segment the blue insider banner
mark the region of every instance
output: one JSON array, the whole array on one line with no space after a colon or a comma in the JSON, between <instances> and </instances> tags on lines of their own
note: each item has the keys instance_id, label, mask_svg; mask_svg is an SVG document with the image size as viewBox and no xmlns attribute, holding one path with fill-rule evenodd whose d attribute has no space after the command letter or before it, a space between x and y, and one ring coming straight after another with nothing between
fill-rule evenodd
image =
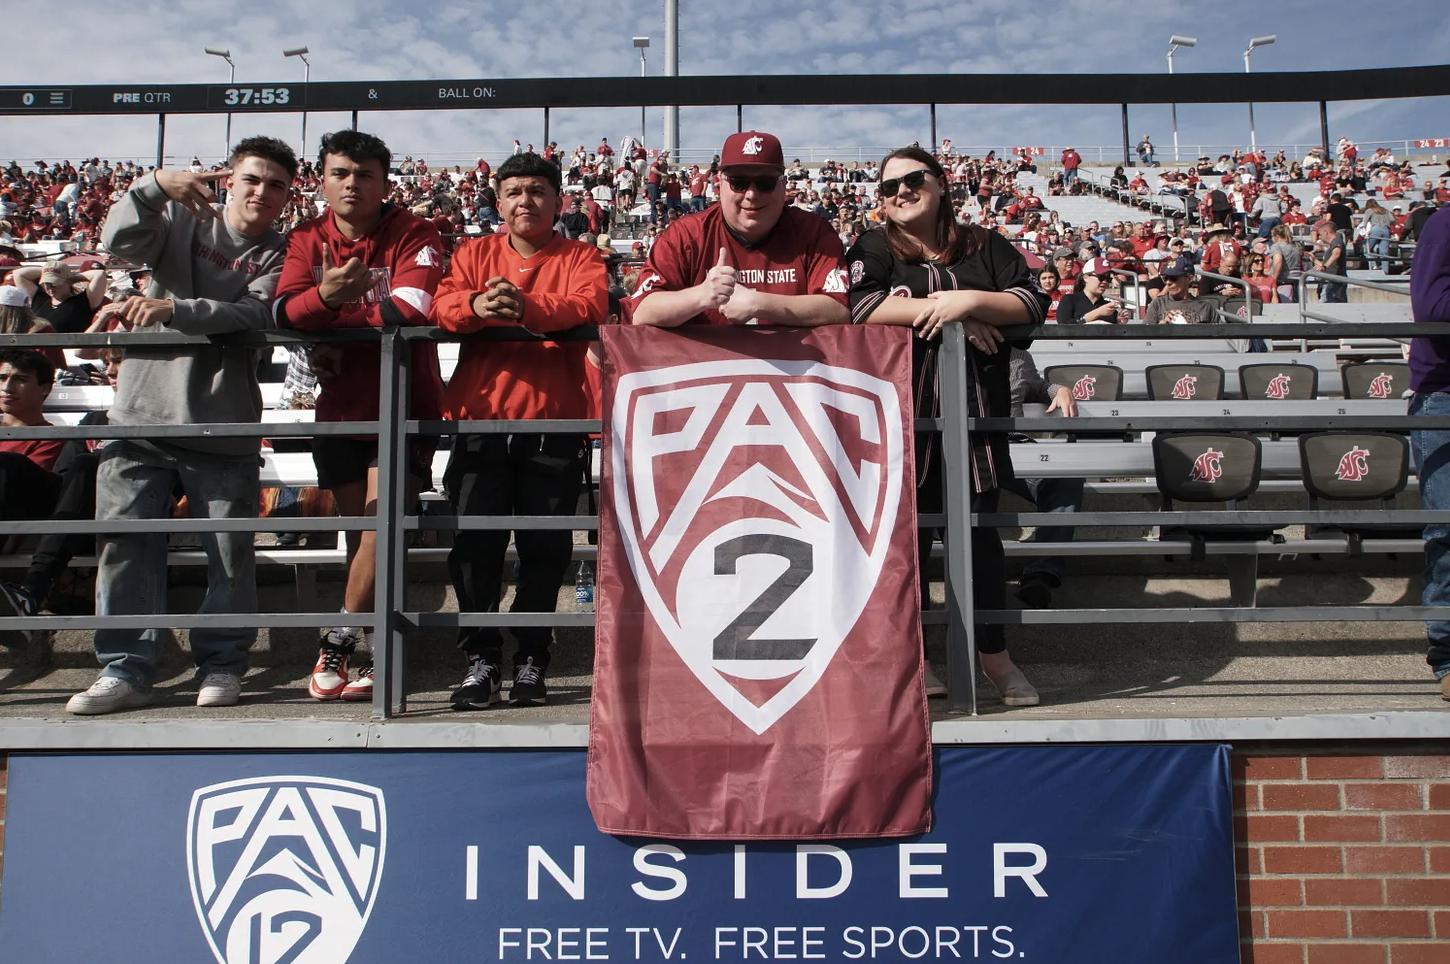
<instances>
[{"instance_id":1,"label":"blue insider banner","mask_svg":"<svg viewBox=\"0 0 1450 964\"><path fill-rule=\"evenodd\" d=\"M583 751L493 751L103 754L12 754L0 920L0 946L5 961L217 961L226 964L431 961L801 961L1024 960L1057 964L1238 961L1228 747L1157 746L940 747L933 833L913 839L825 844L677 845L608 837L595 830L584 801Z\"/></svg>"}]
</instances>

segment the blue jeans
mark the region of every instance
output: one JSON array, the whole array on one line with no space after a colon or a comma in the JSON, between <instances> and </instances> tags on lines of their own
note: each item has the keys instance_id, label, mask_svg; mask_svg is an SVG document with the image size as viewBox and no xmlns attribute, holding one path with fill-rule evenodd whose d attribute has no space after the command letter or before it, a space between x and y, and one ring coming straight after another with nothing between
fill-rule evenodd
<instances>
[{"instance_id":1,"label":"blue jeans","mask_svg":"<svg viewBox=\"0 0 1450 964\"><path fill-rule=\"evenodd\" d=\"M1411 451L1419 483L1423 509L1442 511L1450 508L1450 428L1414 430L1410 433ZM1450 522L1429 523L1424 530L1425 558L1422 606L1450 606ZM1450 674L1450 620L1426 621L1428 645L1427 662L1439 678ZM1415 393L1408 404L1409 416L1450 416L1450 392Z\"/></svg>"},{"instance_id":2,"label":"blue jeans","mask_svg":"<svg viewBox=\"0 0 1450 964\"><path fill-rule=\"evenodd\" d=\"M1376 226L1371 228L1365 245L1366 249L1367 259L1372 267L1383 269L1387 266L1390 252L1390 233L1387 226Z\"/></svg>"},{"instance_id":3,"label":"blue jeans","mask_svg":"<svg viewBox=\"0 0 1450 964\"><path fill-rule=\"evenodd\" d=\"M1084 482L1081 478L1055 478L1041 478L1013 479L1003 488L1033 503L1039 512L1062 513L1074 513L1081 510ZM1044 575L1056 586L1061 585L1065 572L1065 560L1059 556L1034 556L1024 565L1023 576ZM1030 542L1069 542L1074 540L1075 526L1037 526Z\"/></svg>"},{"instance_id":4,"label":"blue jeans","mask_svg":"<svg viewBox=\"0 0 1450 964\"><path fill-rule=\"evenodd\" d=\"M1334 282L1321 282L1319 286L1319 296L1321 303L1347 303L1347 284Z\"/></svg>"},{"instance_id":5,"label":"blue jeans","mask_svg":"<svg viewBox=\"0 0 1450 964\"><path fill-rule=\"evenodd\" d=\"M221 456L173 447L160 448L118 440L105 447L97 478L96 519L166 519L171 517L173 490L179 480L193 518L256 518L258 511L259 460ZM147 615L167 612L167 534L109 533L100 536L96 607L97 615ZM255 613L257 609L253 531L199 534L208 559L208 589L199 613ZM158 646L163 628L141 630L108 628L96 631L94 641L103 676L116 676L144 689L156 682ZM192 654L200 672L245 673L256 630L197 627L189 632Z\"/></svg>"}]
</instances>

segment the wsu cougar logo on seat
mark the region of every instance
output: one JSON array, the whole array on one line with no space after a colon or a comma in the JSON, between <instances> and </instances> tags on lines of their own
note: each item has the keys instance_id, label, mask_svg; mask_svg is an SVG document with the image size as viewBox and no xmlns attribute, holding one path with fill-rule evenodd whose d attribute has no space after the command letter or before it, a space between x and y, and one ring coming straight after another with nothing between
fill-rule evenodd
<instances>
[{"instance_id":1,"label":"wsu cougar logo on seat","mask_svg":"<svg viewBox=\"0 0 1450 964\"><path fill-rule=\"evenodd\" d=\"M1097 377L1090 375L1084 375L1075 382L1072 389L1072 395L1075 400L1090 400L1095 397Z\"/></svg>"},{"instance_id":2,"label":"wsu cougar logo on seat","mask_svg":"<svg viewBox=\"0 0 1450 964\"><path fill-rule=\"evenodd\" d=\"M1340 458L1335 474L1338 481L1355 482L1363 481L1369 473L1368 459L1370 455L1369 451L1355 445Z\"/></svg>"},{"instance_id":3,"label":"wsu cougar logo on seat","mask_svg":"<svg viewBox=\"0 0 1450 964\"><path fill-rule=\"evenodd\" d=\"M1291 390L1291 377L1279 372L1267 384L1264 394L1266 398L1280 400L1288 398Z\"/></svg>"},{"instance_id":4,"label":"wsu cougar logo on seat","mask_svg":"<svg viewBox=\"0 0 1450 964\"><path fill-rule=\"evenodd\" d=\"M1375 377L1370 383L1367 390L1368 398L1387 399L1391 397L1393 380L1389 374L1382 372Z\"/></svg>"},{"instance_id":5,"label":"wsu cougar logo on seat","mask_svg":"<svg viewBox=\"0 0 1450 964\"><path fill-rule=\"evenodd\" d=\"M726 709L758 735L773 725L814 688L870 600L887 556L900 502L904 444L898 396L893 384L858 371L811 361L741 359L703 362L628 374L618 380L612 411L611 485L625 553L651 617L694 676Z\"/></svg>"},{"instance_id":6,"label":"wsu cougar logo on seat","mask_svg":"<svg viewBox=\"0 0 1450 964\"><path fill-rule=\"evenodd\" d=\"M1190 472L1189 481L1213 483L1219 480L1222 475L1222 468L1221 461L1224 456L1224 452L1209 448L1195 459Z\"/></svg>"},{"instance_id":7,"label":"wsu cougar logo on seat","mask_svg":"<svg viewBox=\"0 0 1450 964\"><path fill-rule=\"evenodd\" d=\"M386 837L386 816L382 790L362 784L312 776L277 776L238 780L202 788L194 792L189 810L186 841L188 873L194 907L218 964L344 964L361 936L376 897L384 861Z\"/></svg>"},{"instance_id":8,"label":"wsu cougar logo on seat","mask_svg":"<svg viewBox=\"0 0 1450 964\"><path fill-rule=\"evenodd\" d=\"M1184 374L1174 384L1171 395L1174 400L1187 400L1196 397L1196 384L1199 378L1194 375Z\"/></svg>"}]
</instances>

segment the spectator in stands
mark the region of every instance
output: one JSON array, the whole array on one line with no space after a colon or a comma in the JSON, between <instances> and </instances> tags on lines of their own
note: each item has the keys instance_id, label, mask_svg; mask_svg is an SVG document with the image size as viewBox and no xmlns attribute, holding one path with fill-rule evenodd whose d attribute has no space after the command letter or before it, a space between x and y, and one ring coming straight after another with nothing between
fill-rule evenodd
<instances>
[{"instance_id":1,"label":"spectator in stands","mask_svg":"<svg viewBox=\"0 0 1450 964\"><path fill-rule=\"evenodd\" d=\"M40 537L25 575L19 583L0 583L0 616L29 616L39 612L56 583L76 554L95 552L95 534L48 533ZM72 439L65 442L53 468L61 483L49 518L55 520L95 519L96 480L102 449L108 442L102 439ZM120 348L78 349L80 356L101 358L105 368L91 379L93 384L115 385L122 356ZM106 425L110 422L106 411L94 409L81 418L79 425ZM11 635L11 645L23 642L23 632L16 630ZM173 493L178 499L181 493L175 489Z\"/></svg>"},{"instance_id":2,"label":"spectator in stands","mask_svg":"<svg viewBox=\"0 0 1450 964\"><path fill-rule=\"evenodd\" d=\"M956 222L946 201L947 182L944 170L929 153L911 147L894 150L883 160L879 189L887 225L864 235L850 252L852 319L859 323L910 325L920 337L913 341L914 381L934 371L937 361L936 340L945 324L965 327L969 345L968 376L978 389L967 394L969 417L1005 416L1011 412L1009 353L1000 351L1002 326L1042 323L1050 300L1038 287L1021 253L1002 236ZM1008 654L1001 626L982 627L976 633L981 665L1007 705L1037 705L1040 696ZM973 433L970 460L973 512L994 512L1000 485L1010 476L1006 434ZM1005 561L999 532L993 527L972 527L973 595L984 610L1005 607ZM917 448L918 512L939 512L943 504L941 461L930 440ZM928 391L917 396L917 417L935 417L936 392ZM935 533L924 529L919 544L919 562L923 570ZM907 297L891 296L904 287ZM924 602L927 586L924 577L921 583Z\"/></svg>"},{"instance_id":3,"label":"spectator in stands","mask_svg":"<svg viewBox=\"0 0 1450 964\"><path fill-rule=\"evenodd\" d=\"M1294 242L1288 226L1281 223L1271 230L1272 243L1269 250L1267 274L1272 278L1279 296L1277 300L1289 302L1297 301L1298 293L1297 281L1302 268L1302 251L1298 244Z\"/></svg>"},{"instance_id":4,"label":"spectator in stands","mask_svg":"<svg viewBox=\"0 0 1450 964\"><path fill-rule=\"evenodd\" d=\"M1058 324L1114 324L1125 319L1119 303L1106 298L1107 286L1112 277L1111 267L1107 260L1102 258L1093 258L1085 264L1074 291L1063 296L1058 306L1057 317Z\"/></svg>"},{"instance_id":5,"label":"spectator in stands","mask_svg":"<svg viewBox=\"0 0 1450 964\"><path fill-rule=\"evenodd\" d=\"M1263 191L1255 200L1250 216L1257 224L1257 237L1268 237L1274 226L1281 222L1284 211L1284 201L1280 195L1272 191Z\"/></svg>"},{"instance_id":6,"label":"spectator in stands","mask_svg":"<svg viewBox=\"0 0 1450 964\"><path fill-rule=\"evenodd\" d=\"M1414 322L1450 323L1450 210L1442 209L1429 218L1419 236L1411 270L1411 305ZM1407 413L1413 417L1444 418L1450 415L1450 336L1414 337L1409 352L1411 395ZM1411 445L1423 508L1434 511L1450 511L1450 428L1426 428L1411 431ZM1434 522L1424 527L1425 555L1423 606L1450 606L1450 523ZM1450 702L1450 620L1427 620L1428 664L1439 682L1441 698Z\"/></svg>"},{"instance_id":7,"label":"spectator in stands","mask_svg":"<svg viewBox=\"0 0 1450 964\"><path fill-rule=\"evenodd\" d=\"M1346 274L1346 244L1345 235L1329 217L1318 220L1313 226L1314 248L1313 269L1320 273L1342 276ZM1347 284L1321 281L1319 285L1319 300L1324 303L1345 303L1347 299Z\"/></svg>"},{"instance_id":8,"label":"spectator in stands","mask_svg":"<svg viewBox=\"0 0 1450 964\"><path fill-rule=\"evenodd\" d=\"M1394 221L1393 215L1371 197L1366 203L1362 218L1367 228L1365 251L1370 268L1384 270L1388 267L1390 246L1390 228Z\"/></svg>"},{"instance_id":9,"label":"spectator in stands","mask_svg":"<svg viewBox=\"0 0 1450 964\"><path fill-rule=\"evenodd\" d=\"M465 333L500 326L538 335L604 322L608 304L606 271L595 249L557 235L552 227L561 203L558 171L528 153L502 164L497 175L507 233L471 242L457 253L440 287L433 318L446 330ZM588 445L585 436L520 432L511 434L464 435L457 438L445 476L446 493L457 515L572 515L588 468ZM464 345L445 398L449 419L586 418L590 413L584 391L586 341L548 342L530 340L498 343L469 342ZM507 530L457 532L448 566L461 612L499 612L508 534ZM572 553L572 532L521 530L513 534L520 560L514 612L553 612ZM458 641L468 660L468 675L450 697L454 710L484 709L500 697L503 637L497 628L462 630ZM514 627L517 643L510 705L543 705L553 632L549 627Z\"/></svg>"},{"instance_id":10,"label":"spectator in stands","mask_svg":"<svg viewBox=\"0 0 1450 964\"><path fill-rule=\"evenodd\" d=\"M1061 284L1069 284L1074 282L1080 273L1080 264L1074 256L1072 250L1063 246L1055 249L1052 254L1052 266L1059 275Z\"/></svg>"},{"instance_id":11,"label":"spectator in stands","mask_svg":"<svg viewBox=\"0 0 1450 964\"><path fill-rule=\"evenodd\" d=\"M64 444L60 439L12 439L0 442L0 520L43 519L50 515L60 488L60 478L54 470ZM7 427L43 426L51 424L44 418L43 407L54 383L54 367L40 352L18 349L0 350L0 425ZM31 615L24 611L14 615Z\"/></svg>"},{"instance_id":12,"label":"spectator in stands","mask_svg":"<svg viewBox=\"0 0 1450 964\"><path fill-rule=\"evenodd\" d=\"M589 220L582 210L579 198L575 196L569 199L566 211L559 220L560 229L565 238L576 239L589 231Z\"/></svg>"},{"instance_id":13,"label":"spectator in stands","mask_svg":"<svg viewBox=\"0 0 1450 964\"><path fill-rule=\"evenodd\" d=\"M441 241L433 225L402 208L385 204L391 155L384 142L372 134L343 129L323 136L319 159L328 212L291 232L277 292L276 316L279 326L310 331L429 324L428 313L444 267ZM371 700L373 678L371 665L360 666L356 677L349 679L349 663L366 634L365 620L352 617L374 612L376 532L348 532L349 568L340 623L323 631L308 692L318 700ZM320 386L314 415L317 422L377 420L380 344L368 341L317 345L309 357ZM377 513L378 445L376 438L326 436L315 439L312 450L320 487L331 490L340 514L350 517ZM433 343L413 344L409 418L437 419L442 413L442 381ZM431 485L434 438L410 439L404 501L411 504L420 490Z\"/></svg>"},{"instance_id":14,"label":"spectator in stands","mask_svg":"<svg viewBox=\"0 0 1450 964\"><path fill-rule=\"evenodd\" d=\"M1072 147L1066 147L1061 154L1062 176L1062 182L1065 187L1069 187L1079 180L1079 171L1082 161L1081 155Z\"/></svg>"},{"instance_id":15,"label":"spectator in stands","mask_svg":"<svg viewBox=\"0 0 1450 964\"><path fill-rule=\"evenodd\" d=\"M1155 149L1148 134L1144 134L1137 146L1137 153L1141 163L1145 165L1155 167L1159 165L1156 160Z\"/></svg>"},{"instance_id":16,"label":"spectator in stands","mask_svg":"<svg viewBox=\"0 0 1450 964\"><path fill-rule=\"evenodd\" d=\"M1012 348L1010 356L1012 416L1022 417L1024 403L1047 404L1046 415L1058 410L1063 417L1076 417L1077 404L1069 387L1050 383L1042 376L1030 354L1019 348ZM1084 483L1082 478L1014 478L1003 487L1031 503L1038 512L1075 513L1081 509ZM1065 560L1060 556L1033 556L1024 566L1016 596L1028 608L1050 608L1053 591L1061 586L1065 572ZM1037 526L1030 541L1039 542L1071 542L1074 537L1074 526Z\"/></svg>"},{"instance_id":17,"label":"spectator in stands","mask_svg":"<svg viewBox=\"0 0 1450 964\"><path fill-rule=\"evenodd\" d=\"M1418 241L1422 234L1425 226L1436 211L1436 207L1419 202L1412 202L1406 221L1406 225L1403 240Z\"/></svg>"},{"instance_id":18,"label":"spectator in stands","mask_svg":"<svg viewBox=\"0 0 1450 964\"><path fill-rule=\"evenodd\" d=\"M1165 291L1149 304L1145 319L1146 324L1190 324L1211 323L1216 320L1215 310L1216 306L1213 302L1196 298L1192 293L1194 274L1193 266L1184 258L1165 266L1163 273L1166 284Z\"/></svg>"},{"instance_id":19,"label":"spectator in stands","mask_svg":"<svg viewBox=\"0 0 1450 964\"><path fill-rule=\"evenodd\" d=\"M106 272L98 267L79 274L68 265L57 263L45 267L31 266L23 267L13 272L12 279L15 286L31 297L31 307L36 316L49 322L58 333L68 334L85 332L96 310L103 303L106 289Z\"/></svg>"},{"instance_id":20,"label":"spectator in stands","mask_svg":"<svg viewBox=\"0 0 1450 964\"><path fill-rule=\"evenodd\" d=\"M113 255L154 269L148 295L120 301L114 312L133 328L161 326L183 334L213 335L272 327L271 303L283 257L284 239L272 227L287 202L298 162L288 145L271 138L252 137L237 143L224 170L200 174L162 169L141 178L109 210L102 239ZM259 494L259 438L194 437L158 440L117 440L106 447L97 473L97 520L168 518L178 484L194 518L256 518ZM116 425L199 425L210 422L257 422L261 416L255 353L220 348L130 347L108 419ZM97 615L166 613L166 533L101 533L96 593ZM102 667L100 679L66 704L71 714L101 714L151 703L161 628L96 630L93 641ZM245 530L200 534L209 560L205 613L256 612L253 534ZM201 680L197 706L227 706L237 703L255 630L196 627L188 635ZM214 208L213 184L231 179L225 208Z\"/></svg>"},{"instance_id":21,"label":"spectator in stands","mask_svg":"<svg viewBox=\"0 0 1450 964\"><path fill-rule=\"evenodd\" d=\"M848 322L841 242L827 221L786 205L785 171L779 141L772 133L745 131L729 136L722 151L719 180L720 202L702 213L679 218L662 233L650 253L648 265L634 294L623 303L629 322L670 328L689 323L726 324L752 323L807 326ZM755 281L754 276L765 277L768 268L773 281Z\"/></svg>"},{"instance_id":22,"label":"spectator in stands","mask_svg":"<svg viewBox=\"0 0 1450 964\"><path fill-rule=\"evenodd\" d=\"M1247 265L1242 274L1243 280L1250 285L1252 296L1265 303L1278 303L1280 299L1274 277L1268 273L1267 256L1261 253L1252 253L1247 256Z\"/></svg>"},{"instance_id":23,"label":"spectator in stands","mask_svg":"<svg viewBox=\"0 0 1450 964\"><path fill-rule=\"evenodd\" d=\"M1050 303L1045 316L1045 322L1055 322L1060 301L1063 296L1059 289L1062 283L1062 279L1055 268L1051 266L1045 266L1037 270L1037 277L1039 286L1049 297Z\"/></svg>"}]
</instances>

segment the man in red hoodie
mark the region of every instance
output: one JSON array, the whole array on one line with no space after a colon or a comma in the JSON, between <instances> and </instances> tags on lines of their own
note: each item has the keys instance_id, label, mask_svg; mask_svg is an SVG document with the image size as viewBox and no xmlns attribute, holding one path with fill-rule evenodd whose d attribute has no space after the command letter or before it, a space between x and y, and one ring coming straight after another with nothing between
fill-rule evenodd
<instances>
[{"instance_id":1,"label":"man in red hoodie","mask_svg":"<svg viewBox=\"0 0 1450 964\"><path fill-rule=\"evenodd\" d=\"M426 325L443 267L441 240L433 224L386 202L391 154L380 138L351 129L324 136L319 164L328 211L291 232L274 310L279 327L309 330ZM324 631L308 691L317 699L371 700L372 667L360 667L356 679L349 679L349 660L366 633L364 620L351 617L374 609L375 532L348 533L349 571L341 623ZM380 348L376 341L315 346L310 359L321 389L316 406L316 421L372 421L378 417ZM327 436L315 440L313 450L320 486L331 490L341 515L356 516L376 513L378 449L376 438ZM441 415L442 383L435 349L430 342L413 346L409 415L416 419L436 419ZM432 482L431 463L436 444L432 439L411 439L405 491L409 500Z\"/></svg>"},{"instance_id":2,"label":"man in red hoodie","mask_svg":"<svg viewBox=\"0 0 1450 964\"><path fill-rule=\"evenodd\" d=\"M464 333L497 326L542 335L605 321L608 303L606 269L595 247L562 237L553 227L562 205L559 168L529 153L513 156L498 169L499 208L508 232L468 241L457 251L439 288L433 319L445 330ZM585 436L525 433L458 436L445 475L445 488L457 515L566 515L574 513L588 460ZM586 341L465 342L446 394L447 417L454 419L587 418L590 414L585 395ZM498 612L508 531L458 531L448 560L460 612ZM513 611L552 613L573 551L570 531L515 531L519 571ZM484 709L501 694L502 636L496 627L462 630L459 645L470 661L467 676L451 696L454 710ZM511 631L518 643L509 702L513 705L543 705L553 632L548 627L516 627Z\"/></svg>"}]
</instances>

